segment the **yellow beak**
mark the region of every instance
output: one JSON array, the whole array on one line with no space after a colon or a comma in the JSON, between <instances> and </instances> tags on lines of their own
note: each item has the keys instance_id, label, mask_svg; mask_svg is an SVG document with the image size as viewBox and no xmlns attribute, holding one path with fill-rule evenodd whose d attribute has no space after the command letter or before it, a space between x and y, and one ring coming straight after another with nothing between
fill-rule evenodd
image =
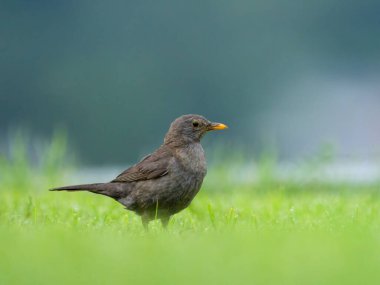
<instances>
[{"instance_id":1,"label":"yellow beak","mask_svg":"<svg viewBox=\"0 0 380 285\"><path fill-rule=\"evenodd\" d=\"M227 125L220 123L211 123L210 128L209 126L209 130L220 130L227 129L228 127Z\"/></svg>"}]
</instances>

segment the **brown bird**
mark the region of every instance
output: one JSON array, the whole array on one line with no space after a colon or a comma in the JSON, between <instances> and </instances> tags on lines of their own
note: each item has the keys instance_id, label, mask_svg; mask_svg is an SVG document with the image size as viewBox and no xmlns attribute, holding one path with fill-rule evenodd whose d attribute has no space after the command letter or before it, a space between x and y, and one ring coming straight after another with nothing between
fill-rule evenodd
<instances>
[{"instance_id":1,"label":"brown bird","mask_svg":"<svg viewBox=\"0 0 380 285\"><path fill-rule=\"evenodd\" d=\"M228 128L225 124L211 122L202 116L193 114L180 116L172 123L164 139L164 143L153 153L145 157L139 162L126 170L110 182L59 187L50 190L55 191L65 190L70 191L86 191L111 197L123 205L129 210L136 212L141 217L143 225L147 227L149 222L154 219L159 218L165 228L171 216L186 208L191 202L200 189L207 171L204 151L200 143L201 139L206 132L214 130L220 130Z\"/></svg>"}]
</instances>

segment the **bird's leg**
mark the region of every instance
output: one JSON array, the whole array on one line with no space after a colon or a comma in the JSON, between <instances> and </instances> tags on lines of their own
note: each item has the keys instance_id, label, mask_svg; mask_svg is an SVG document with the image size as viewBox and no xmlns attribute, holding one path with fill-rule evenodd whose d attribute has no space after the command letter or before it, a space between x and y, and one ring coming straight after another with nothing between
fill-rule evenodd
<instances>
[{"instance_id":1,"label":"bird's leg","mask_svg":"<svg viewBox=\"0 0 380 285\"><path fill-rule=\"evenodd\" d=\"M170 216L165 216L160 218L163 228L167 229L168 224L170 219Z\"/></svg>"},{"instance_id":2,"label":"bird's leg","mask_svg":"<svg viewBox=\"0 0 380 285\"><path fill-rule=\"evenodd\" d=\"M150 219L148 215L143 214L141 217L141 220L145 230L149 230L148 224L149 226Z\"/></svg>"}]
</instances>

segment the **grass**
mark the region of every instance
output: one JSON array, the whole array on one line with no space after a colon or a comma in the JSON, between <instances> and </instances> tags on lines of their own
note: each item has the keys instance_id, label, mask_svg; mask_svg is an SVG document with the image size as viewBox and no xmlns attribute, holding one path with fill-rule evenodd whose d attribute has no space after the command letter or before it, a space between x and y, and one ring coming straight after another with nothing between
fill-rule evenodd
<instances>
[{"instance_id":1,"label":"grass","mask_svg":"<svg viewBox=\"0 0 380 285\"><path fill-rule=\"evenodd\" d=\"M303 183L275 181L267 164L260 168L261 173L257 183L235 184L226 177L227 168L211 167L203 188L190 207L173 217L166 232L158 222L151 223L149 232L145 232L138 217L110 199L88 193L56 193L45 191L53 184L59 184L61 168L45 167L42 161L35 166L20 158L26 176L20 176L13 157L4 157L0 175L0 269L0 284L217 284L377 284L380 277L378 266L380 259L380 198L378 185L324 184L316 181ZM51 149L53 145L63 153L58 139L51 142L43 156L49 153L56 165L64 165L64 155L55 155ZM17 179L24 179L22 184L17 184ZM21 143L18 151L24 149Z\"/></svg>"}]
</instances>

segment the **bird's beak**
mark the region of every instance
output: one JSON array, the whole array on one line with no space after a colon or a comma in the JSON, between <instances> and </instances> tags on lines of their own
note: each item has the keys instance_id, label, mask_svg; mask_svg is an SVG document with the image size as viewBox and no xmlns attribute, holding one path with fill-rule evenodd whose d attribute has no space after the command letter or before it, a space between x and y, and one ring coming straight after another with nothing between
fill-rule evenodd
<instances>
[{"instance_id":1,"label":"bird's beak","mask_svg":"<svg viewBox=\"0 0 380 285\"><path fill-rule=\"evenodd\" d=\"M228 127L227 125L220 123L211 123L209 126L208 130L220 130L227 129Z\"/></svg>"}]
</instances>

